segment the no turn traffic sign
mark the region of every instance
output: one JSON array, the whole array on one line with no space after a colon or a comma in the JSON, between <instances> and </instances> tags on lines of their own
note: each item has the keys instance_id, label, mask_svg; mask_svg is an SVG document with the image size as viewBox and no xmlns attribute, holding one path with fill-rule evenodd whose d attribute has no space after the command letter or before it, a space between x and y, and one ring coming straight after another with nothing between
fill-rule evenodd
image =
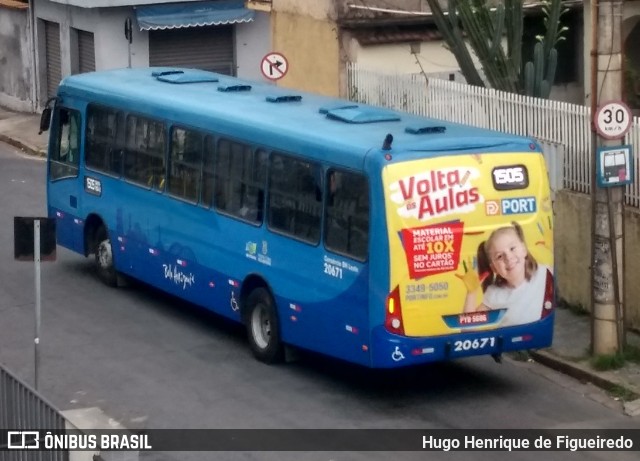
<instances>
[{"instance_id":1,"label":"no turn traffic sign","mask_svg":"<svg viewBox=\"0 0 640 461\"><path fill-rule=\"evenodd\" d=\"M288 69L288 63L286 58L281 54L276 52L272 52L264 56L261 62L261 70L263 75L268 79L273 80L277 80L283 77L286 73Z\"/></svg>"},{"instance_id":2,"label":"no turn traffic sign","mask_svg":"<svg viewBox=\"0 0 640 461\"><path fill-rule=\"evenodd\" d=\"M594 117L594 124L599 135L606 139L610 140L623 138L630 128L632 118L630 109L623 101L610 101L599 107Z\"/></svg>"}]
</instances>

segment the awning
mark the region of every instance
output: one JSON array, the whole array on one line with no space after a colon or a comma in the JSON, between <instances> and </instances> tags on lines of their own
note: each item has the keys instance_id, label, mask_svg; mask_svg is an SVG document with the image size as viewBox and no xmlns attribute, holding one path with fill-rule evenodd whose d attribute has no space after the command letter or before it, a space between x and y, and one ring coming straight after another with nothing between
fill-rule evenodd
<instances>
[{"instance_id":1,"label":"awning","mask_svg":"<svg viewBox=\"0 0 640 461\"><path fill-rule=\"evenodd\" d=\"M136 7L136 16L140 30L156 30L185 28L194 27L243 23L253 21L255 11L244 8L244 0L222 0L220 1L188 2L176 4L160 4Z\"/></svg>"}]
</instances>

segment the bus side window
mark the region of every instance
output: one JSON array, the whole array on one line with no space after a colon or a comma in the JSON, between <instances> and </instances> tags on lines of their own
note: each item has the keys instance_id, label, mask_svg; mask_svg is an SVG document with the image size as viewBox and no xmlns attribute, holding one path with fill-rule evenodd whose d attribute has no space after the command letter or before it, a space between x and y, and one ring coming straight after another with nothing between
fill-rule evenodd
<instances>
[{"instance_id":1,"label":"bus side window","mask_svg":"<svg viewBox=\"0 0 640 461\"><path fill-rule=\"evenodd\" d=\"M174 127L172 131L168 190L171 195L196 203L200 194L201 182L200 172L202 160L203 142L202 135L194 130L190 130Z\"/></svg>"},{"instance_id":2,"label":"bus side window","mask_svg":"<svg viewBox=\"0 0 640 461\"><path fill-rule=\"evenodd\" d=\"M284 233L313 244L318 243L320 238L320 227L322 203L321 169L320 165L280 154L272 154L269 177L269 201L268 206L269 228Z\"/></svg>"},{"instance_id":3,"label":"bus side window","mask_svg":"<svg viewBox=\"0 0 640 461\"><path fill-rule=\"evenodd\" d=\"M140 185L159 190L164 190L166 167L165 157L166 147L165 128L163 122L144 118L129 114L126 120L126 131L124 165L124 175L126 179Z\"/></svg>"},{"instance_id":4,"label":"bus side window","mask_svg":"<svg viewBox=\"0 0 640 461\"><path fill-rule=\"evenodd\" d=\"M217 210L246 221L259 225L262 221L262 213L264 197L264 187L266 176L266 152L261 150L255 151L248 145L223 139L218 144L218 149L215 164L215 185L214 204Z\"/></svg>"},{"instance_id":5,"label":"bus side window","mask_svg":"<svg viewBox=\"0 0 640 461\"><path fill-rule=\"evenodd\" d=\"M56 141L50 151L50 173L51 179L57 179L65 177L76 177L78 174L80 139L80 130L81 122L80 113L76 111L64 108L59 108L54 118Z\"/></svg>"},{"instance_id":6,"label":"bus side window","mask_svg":"<svg viewBox=\"0 0 640 461\"><path fill-rule=\"evenodd\" d=\"M263 218L264 198L264 191L266 180L268 153L263 150L257 150L252 158L253 164L251 169L245 175L245 185L242 203L241 212L247 219L262 223Z\"/></svg>"},{"instance_id":7,"label":"bus side window","mask_svg":"<svg viewBox=\"0 0 640 461\"><path fill-rule=\"evenodd\" d=\"M120 176L122 167L122 147L120 141L123 128L123 117L122 113L113 109L108 109L92 104L88 106L87 113L86 141L85 150L85 162L87 166L92 169L116 176Z\"/></svg>"},{"instance_id":8,"label":"bus side window","mask_svg":"<svg viewBox=\"0 0 640 461\"><path fill-rule=\"evenodd\" d=\"M345 171L329 170L327 182L328 192L327 204L325 208L325 244L327 248L338 253L347 255L359 260L365 260L368 254L369 234L369 201L368 184L365 176Z\"/></svg>"}]
</instances>

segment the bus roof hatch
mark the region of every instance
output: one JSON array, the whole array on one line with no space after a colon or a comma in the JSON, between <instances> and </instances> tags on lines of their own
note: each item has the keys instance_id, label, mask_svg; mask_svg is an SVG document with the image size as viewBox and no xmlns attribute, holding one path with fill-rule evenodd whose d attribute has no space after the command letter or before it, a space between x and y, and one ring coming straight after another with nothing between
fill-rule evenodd
<instances>
[{"instance_id":1,"label":"bus roof hatch","mask_svg":"<svg viewBox=\"0 0 640 461\"><path fill-rule=\"evenodd\" d=\"M153 72L152 75L158 80L164 82L178 84L214 82L218 82L218 78L211 73L203 71L193 70L184 71L182 70L172 70L168 70Z\"/></svg>"},{"instance_id":2,"label":"bus roof hatch","mask_svg":"<svg viewBox=\"0 0 640 461\"><path fill-rule=\"evenodd\" d=\"M363 107L346 107L327 111L327 118L342 121L348 123L368 123L392 121L398 121L401 119L399 115L390 111L380 109Z\"/></svg>"}]
</instances>

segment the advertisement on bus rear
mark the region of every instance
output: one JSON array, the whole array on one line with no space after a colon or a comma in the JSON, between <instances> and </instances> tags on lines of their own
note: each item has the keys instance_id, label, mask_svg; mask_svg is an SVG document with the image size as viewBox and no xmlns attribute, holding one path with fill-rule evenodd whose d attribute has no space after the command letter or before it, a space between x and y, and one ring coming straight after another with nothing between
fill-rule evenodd
<instances>
[{"instance_id":1,"label":"advertisement on bus rear","mask_svg":"<svg viewBox=\"0 0 640 461\"><path fill-rule=\"evenodd\" d=\"M473 330L487 330L535 322L549 315L553 308L553 234L552 205L547 175L542 154L513 152L439 157L394 164L386 167L383 173L390 254L390 288L399 290L404 334L408 336L440 335Z\"/></svg>"}]
</instances>

